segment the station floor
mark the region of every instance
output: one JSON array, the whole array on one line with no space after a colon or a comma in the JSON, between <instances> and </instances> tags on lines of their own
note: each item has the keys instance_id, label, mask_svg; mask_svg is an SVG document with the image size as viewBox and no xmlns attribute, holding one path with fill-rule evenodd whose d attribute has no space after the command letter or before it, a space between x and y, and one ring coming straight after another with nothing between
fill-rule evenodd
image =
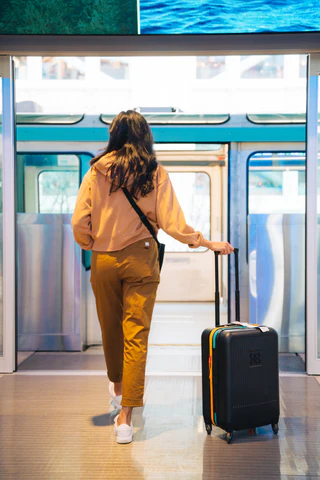
<instances>
[{"instance_id":1,"label":"station floor","mask_svg":"<svg viewBox=\"0 0 320 480\"><path fill-rule=\"evenodd\" d=\"M144 407L136 408L133 415L134 441L127 445L117 445L113 430L113 422L116 412L109 402L108 383L101 346L92 347L83 352L19 352L19 370L11 375L0 375L0 480L66 480L119 480L126 479L149 480L274 479L320 479L320 378L305 376L303 360L299 355L280 355L281 416L278 436L274 435L270 426L257 429L256 435L250 435L246 432L235 432L233 442L227 446L224 431L214 427L211 437L206 434L202 419L200 346L196 345L150 344L148 357Z\"/></svg>"}]
</instances>

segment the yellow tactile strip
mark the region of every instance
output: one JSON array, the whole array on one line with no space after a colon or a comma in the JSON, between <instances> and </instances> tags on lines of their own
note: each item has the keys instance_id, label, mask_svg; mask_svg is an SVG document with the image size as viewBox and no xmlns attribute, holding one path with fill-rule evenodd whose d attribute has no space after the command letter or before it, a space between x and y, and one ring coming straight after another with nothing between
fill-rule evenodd
<instances>
[{"instance_id":1,"label":"yellow tactile strip","mask_svg":"<svg viewBox=\"0 0 320 480\"><path fill-rule=\"evenodd\" d=\"M150 480L203 480L236 478L242 480L250 478L257 480L275 479L320 478L320 416L319 385L313 377L288 377L280 379L282 416L279 437L274 437L269 427L259 428L257 436L248 436L246 432L235 432L234 443L228 446L225 441L225 435L219 428L214 428L211 438L202 430L201 377L147 377L145 407L135 410L133 420L135 431L134 443L127 445L117 445L114 438L112 422L114 414L108 402L108 380L103 377L4 375L0 380L0 480L121 480L125 479Z\"/></svg>"}]
</instances>

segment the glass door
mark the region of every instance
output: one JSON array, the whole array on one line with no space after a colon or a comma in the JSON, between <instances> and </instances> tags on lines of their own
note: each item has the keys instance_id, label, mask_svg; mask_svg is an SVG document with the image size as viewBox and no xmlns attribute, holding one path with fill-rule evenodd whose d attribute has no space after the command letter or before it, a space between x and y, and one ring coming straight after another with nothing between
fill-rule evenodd
<instances>
[{"instance_id":1,"label":"glass door","mask_svg":"<svg viewBox=\"0 0 320 480\"><path fill-rule=\"evenodd\" d=\"M0 115L1 120L0 131L0 373L12 373L16 368L15 316L15 193L14 189L15 135L14 106L13 58L2 56L0 60Z\"/></svg>"},{"instance_id":2,"label":"glass door","mask_svg":"<svg viewBox=\"0 0 320 480\"><path fill-rule=\"evenodd\" d=\"M319 92L320 58L320 54L311 54L309 58L308 81L308 100L307 123L307 221L306 250L306 304L307 338L306 350L307 356L307 361L306 365L308 374L320 374L320 184L319 141L320 137L319 112L319 103L320 97Z\"/></svg>"},{"instance_id":3,"label":"glass door","mask_svg":"<svg viewBox=\"0 0 320 480\"><path fill-rule=\"evenodd\" d=\"M159 230L159 241L166 245L166 256L161 274L161 282L157 295L157 302L207 302L214 301L214 256L211 251L203 247L192 249ZM221 214L221 205L222 175L220 166L209 167L187 166L166 166L170 178L183 211L188 225L192 225L194 229L202 232L205 238L220 241L222 236L221 227L222 223ZM214 199L211 192L215 192ZM161 155L157 157L161 160Z\"/></svg>"}]
</instances>

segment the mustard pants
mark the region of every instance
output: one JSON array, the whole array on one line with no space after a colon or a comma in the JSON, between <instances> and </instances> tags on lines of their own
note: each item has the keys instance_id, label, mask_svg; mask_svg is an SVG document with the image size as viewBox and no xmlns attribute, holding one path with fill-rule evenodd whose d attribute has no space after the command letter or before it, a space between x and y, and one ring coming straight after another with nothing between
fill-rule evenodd
<instances>
[{"instance_id":1,"label":"mustard pants","mask_svg":"<svg viewBox=\"0 0 320 480\"><path fill-rule=\"evenodd\" d=\"M95 297L98 317L102 333L103 346L109 380L113 382L122 382L122 405L132 407L142 406L145 380L145 372L149 333L158 284L160 280L158 260L158 247L153 237L137 242L119 251L103 253L92 251L91 274L91 283Z\"/></svg>"}]
</instances>

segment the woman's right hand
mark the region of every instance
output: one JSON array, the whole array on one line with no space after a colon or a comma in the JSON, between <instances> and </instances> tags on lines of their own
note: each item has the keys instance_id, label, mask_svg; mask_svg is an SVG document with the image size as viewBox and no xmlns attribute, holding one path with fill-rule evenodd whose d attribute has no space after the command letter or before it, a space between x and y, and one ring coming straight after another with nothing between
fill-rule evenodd
<instances>
[{"instance_id":1,"label":"woman's right hand","mask_svg":"<svg viewBox=\"0 0 320 480\"><path fill-rule=\"evenodd\" d=\"M208 247L213 251L219 251L221 255L226 255L230 254L234 251L234 247L230 244L227 242L209 242L211 243L211 247Z\"/></svg>"}]
</instances>

